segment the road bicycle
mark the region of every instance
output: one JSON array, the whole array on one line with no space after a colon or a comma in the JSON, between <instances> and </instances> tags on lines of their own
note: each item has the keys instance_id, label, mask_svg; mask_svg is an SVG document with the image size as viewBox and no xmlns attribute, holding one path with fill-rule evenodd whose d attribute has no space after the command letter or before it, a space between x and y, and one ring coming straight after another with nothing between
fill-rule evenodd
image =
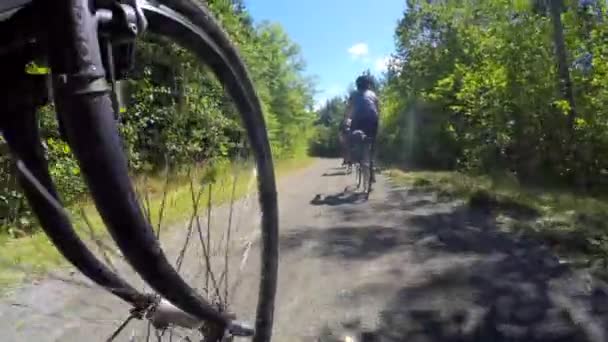
<instances>
[{"instance_id":1,"label":"road bicycle","mask_svg":"<svg viewBox=\"0 0 608 342\"><path fill-rule=\"evenodd\" d=\"M0 0L0 67L4 84L1 103L0 128L16 164L21 187L44 231L62 255L84 275L131 306L129 317L108 340L113 340L132 318L146 319L159 331L174 326L192 330L202 341L225 341L234 336L248 336L254 341L269 341L271 337L278 266L278 215L276 186L270 147L260 103L243 61L226 34L203 3L193 0L138 1L133 0ZM129 174L127 158L116 120L119 105L118 80L127 79L135 63L135 47L144 33L165 37L193 54L210 69L233 100L241 119L256 165L258 202L261 213L259 238L260 252L258 295L253 326L240 322L238 312L232 313L226 305L218 306L205 297L192 283L188 283L164 253L148 217L144 214ZM153 291L143 293L123 278L91 251L76 232L54 186L43 151L37 121L37 110L53 98L60 129L76 158L94 203L110 234L126 260ZM227 270L221 278L228 279Z\"/></svg>"},{"instance_id":2,"label":"road bicycle","mask_svg":"<svg viewBox=\"0 0 608 342\"><path fill-rule=\"evenodd\" d=\"M357 189L361 189L367 197L372 190L372 177L371 168L373 167L372 162L372 141L362 130L356 130L351 133L350 142L351 146L351 160L353 160L355 168L355 179L357 183Z\"/></svg>"}]
</instances>

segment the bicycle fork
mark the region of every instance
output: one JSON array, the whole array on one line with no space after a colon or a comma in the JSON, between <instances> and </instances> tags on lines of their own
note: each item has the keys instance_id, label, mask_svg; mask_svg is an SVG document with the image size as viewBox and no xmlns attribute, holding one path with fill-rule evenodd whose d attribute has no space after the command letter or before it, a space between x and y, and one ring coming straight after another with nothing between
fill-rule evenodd
<instances>
[{"instance_id":1,"label":"bicycle fork","mask_svg":"<svg viewBox=\"0 0 608 342\"><path fill-rule=\"evenodd\" d=\"M67 137L98 210L111 235L127 260L148 284L163 297L188 314L211 323L221 331L233 325L232 320L226 313L219 312L184 281L166 258L149 222L145 219L129 177L128 164L119 135L103 61L99 35L100 24L109 16L100 15L100 11L90 7L93 3L88 0L65 0L57 1L39 0L39 5L45 7L50 14L46 19L46 26L50 28L48 39L49 45L49 56L56 107L59 115L64 124ZM141 18L142 22L126 26L135 36L145 28L145 19Z\"/></svg>"},{"instance_id":2,"label":"bicycle fork","mask_svg":"<svg viewBox=\"0 0 608 342\"><path fill-rule=\"evenodd\" d=\"M206 322L213 323L222 335L225 328L238 335L252 335L251 330L235 322L225 313L219 312L202 298L182 280L163 254L151 228L141 212L128 176L127 162L119 137L105 72L98 34L101 13L90 7L90 0L37 0L8 22L0 23L0 46L11 46L12 41L6 41L12 36L22 38L14 51L0 50L2 79L13 86L1 95L0 128L12 153L18 161L20 182L27 197L47 234L63 255L88 277L111 292L140 309L154 303L157 311L150 319L154 322L182 325L192 328ZM77 159L101 215L112 236L128 260L149 285L175 306L155 296L141 294L108 269L86 247L72 228L69 217L61 205L49 173L36 122L36 109L48 101L48 85L42 76L29 76L24 73L24 67L30 58L47 54L52 74L52 89L59 120L64 128L66 139ZM25 32L33 36L23 38L23 34L6 34L10 29L20 30L24 27L35 29ZM100 179L106 180L106 186L100 186Z\"/></svg>"}]
</instances>

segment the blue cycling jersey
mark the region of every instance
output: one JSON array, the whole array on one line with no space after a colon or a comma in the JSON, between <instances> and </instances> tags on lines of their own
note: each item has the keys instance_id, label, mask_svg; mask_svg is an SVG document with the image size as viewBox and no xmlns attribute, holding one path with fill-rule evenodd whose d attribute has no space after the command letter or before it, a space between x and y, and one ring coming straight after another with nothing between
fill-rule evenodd
<instances>
[{"instance_id":1,"label":"blue cycling jersey","mask_svg":"<svg viewBox=\"0 0 608 342\"><path fill-rule=\"evenodd\" d=\"M373 91L369 90L363 91L356 91L352 94L350 99L352 107L352 121L370 121L378 119L378 100L376 95Z\"/></svg>"},{"instance_id":2,"label":"blue cycling jersey","mask_svg":"<svg viewBox=\"0 0 608 342\"><path fill-rule=\"evenodd\" d=\"M378 100L376 94L370 90L366 90L364 91L357 91L351 94L350 103L352 111L351 116L352 120L351 131L361 130L368 136L374 138L377 132L379 115L378 104Z\"/></svg>"}]
</instances>

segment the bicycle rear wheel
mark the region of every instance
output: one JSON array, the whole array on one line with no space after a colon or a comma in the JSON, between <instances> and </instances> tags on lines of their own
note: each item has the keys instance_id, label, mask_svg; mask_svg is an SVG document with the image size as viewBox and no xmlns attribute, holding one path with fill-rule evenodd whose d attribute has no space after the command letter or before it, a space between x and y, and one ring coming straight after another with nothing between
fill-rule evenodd
<instances>
[{"instance_id":1,"label":"bicycle rear wheel","mask_svg":"<svg viewBox=\"0 0 608 342\"><path fill-rule=\"evenodd\" d=\"M367 196L371 192L372 188L372 166L371 144L368 140L363 143L363 147L362 168L363 170L362 175L363 189Z\"/></svg>"},{"instance_id":2,"label":"bicycle rear wheel","mask_svg":"<svg viewBox=\"0 0 608 342\"><path fill-rule=\"evenodd\" d=\"M356 180L357 184L356 188L359 189L360 189L362 181L362 168L361 163L359 160L356 165Z\"/></svg>"}]
</instances>

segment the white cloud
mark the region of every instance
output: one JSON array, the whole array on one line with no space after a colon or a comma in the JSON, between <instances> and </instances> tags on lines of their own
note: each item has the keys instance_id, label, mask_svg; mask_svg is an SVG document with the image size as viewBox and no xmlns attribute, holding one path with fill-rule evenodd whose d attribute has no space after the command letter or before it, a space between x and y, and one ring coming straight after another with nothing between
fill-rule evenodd
<instances>
[{"instance_id":1,"label":"white cloud","mask_svg":"<svg viewBox=\"0 0 608 342\"><path fill-rule=\"evenodd\" d=\"M352 46L347 50L350 55L355 59L363 58L369 54L369 49L367 44L365 43L357 43Z\"/></svg>"},{"instance_id":2,"label":"white cloud","mask_svg":"<svg viewBox=\"0 0 608 342\"><path fill-rule=\"evenodd\" d=\"M374 67L376 72L383 72L387 71L389 64L391 61L391 57L389 56L385 56L383 57L377 58L374 63Z\"/></svg>"}]
</instances>

